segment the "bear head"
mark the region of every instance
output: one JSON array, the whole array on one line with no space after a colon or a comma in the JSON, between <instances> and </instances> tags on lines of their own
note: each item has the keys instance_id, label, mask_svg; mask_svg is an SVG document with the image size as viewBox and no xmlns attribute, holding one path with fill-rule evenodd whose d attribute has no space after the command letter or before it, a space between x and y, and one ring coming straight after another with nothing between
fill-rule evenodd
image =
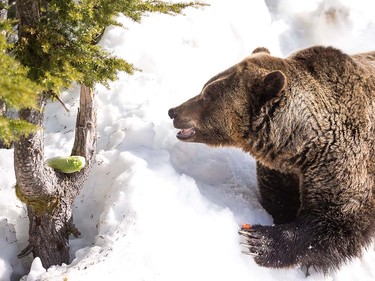
<instances>
[{"instance_id":1,"label":"bear head","mask_svg":"<svg viewBox=\"0 0 375 281\"><path fill-rule=\"evenodd\" d=\"M261 114L263 107L271 107L282 95L288 84L286 76L281 70L270 70L268 66L274 64L274 59L265 48L257 48L248 58L213 77L204 85L199 95L196 96L176 107L169 110L168 114L173 120L174 127L181 130L177 133L177 138L183 141L192 142L203 143L214 146L232 146L241 147L251 152L249 145L249 140L254 139L256 132L256 128L257 119Z\"/></svg>"}]
</instances>

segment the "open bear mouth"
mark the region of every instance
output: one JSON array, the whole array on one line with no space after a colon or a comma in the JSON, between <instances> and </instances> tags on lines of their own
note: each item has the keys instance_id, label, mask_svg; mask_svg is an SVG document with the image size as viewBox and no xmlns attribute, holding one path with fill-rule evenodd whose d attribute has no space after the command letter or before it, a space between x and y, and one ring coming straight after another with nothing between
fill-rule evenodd
<instances>
[{"instance_id":1,"label":"open bear mouth","mask_svg":"<svg viewBox=\"0 0 375 281\"><path fill-rule=\"evenodd\" d=\"M188 128L186 129L180 129L182 130L178 132L176 136L179 139L187 139L191 137L195 134L196 131L195 128Z\"/></svg>"}]
</instances>

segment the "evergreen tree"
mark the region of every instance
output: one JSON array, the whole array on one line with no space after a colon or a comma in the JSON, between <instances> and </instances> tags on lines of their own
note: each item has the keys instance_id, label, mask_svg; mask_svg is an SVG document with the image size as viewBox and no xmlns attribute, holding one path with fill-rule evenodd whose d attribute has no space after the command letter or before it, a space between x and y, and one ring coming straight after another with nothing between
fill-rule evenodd
<instances>
[{"instance_id":1,"label":"evergreen tree","mask_svg":"<svg viewBox=\"0 0 375 281\"><path fill-rule=\"evenodd\" d=\"M12 141L18 138L23 134L27 134L36 128L29 123L19 119L11 119L5 117L8 107L16 109L20 109L22 106L27 107L34 107L37 94L39 90L38 85L27 78L27 68L23 67L16 59L6 54L7 51L12 45L7 43L7 37L12 29L11 21L7 21L8 15L8 0L0 0L0 65L2 66L0 69L0 147L8 147Z\"/></svg>"},{"instance_id":2,"label":"evergreen tree","mask_svg":"<svg viewBox=\"0 0 375 281\"><path fill-rule=\"evenodd\" d=\"M12 45L6 41L12 33L14 20L1 20L0 51L0 61L2 65L0 76L0 99L6 106L19 109L19 120L0 116L0 137L7 142L15 139L14 156L17 196L26 204L30 222L29 231L29 246L19 255L22 257L30 253L41 258L43 266L47 268L55 264L69 263L69 234L80 235L72 222L72 205L90 171L96 152L96 112L93 87L97 82L107 85L108 81L116 79L117 71L134 72L134 66L125 61L115 57L95 44L103 33L105 28L110 25L120 25L116 20L116 16L121 13L135 21L139 22L144 14L156 12L174 15L181 13L186 7L198 7L200 3L169 3L156 0L16 0L17 29L12 38L17 38ZM73 81L81 84L80 103L76 124L75 139L71 154L85 158L86 166L77 173L65 173L50 167L44 161L43 126L44 107L51 98L59 95L60 89L70 86ZM1 0L1 9L8 9L7 1Z\"/></svg>"}]
</instances>

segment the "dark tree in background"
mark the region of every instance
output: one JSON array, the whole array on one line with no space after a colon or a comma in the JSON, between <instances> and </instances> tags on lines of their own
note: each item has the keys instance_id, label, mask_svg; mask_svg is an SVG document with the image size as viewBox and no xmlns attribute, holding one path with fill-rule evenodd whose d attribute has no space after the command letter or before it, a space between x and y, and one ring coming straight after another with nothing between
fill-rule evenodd
<instances>
[{"instance_id":1,"label":"dark tree in background","mask_svg":"<svg viewBox=\"0 0 375 281\"><path fill-rule=\"evenodd\" d=\"M16 0L13 7L4 0L0 0L1 9L0 60L2 67L0 71L0 110L10 107L18 110L19 119L12 119L0 111L0 136L6 144L14 141L14 164L17 183L16 188L17 197L26 204L30 223L29 230L29 244L19 257L31 254L40 258L45 269L56 264L69 263L69 234L80 235L72 222L72 205L89 173L95 158L96 148L96 119L95 96L93 88L96 83L107 85L108 81L116 79L117 71L133 72L133 66L123 60L113 57L95 44L103 33L105 28L110 25L119 25L116 21L116 16L120 13L138 22L145 13L158 12L174 15L180 13L185 7L198 7L200 3L180 3L172 4L161 1L121 0ZM77 115L75 131L75 139L71 155L83 156L87 164L81 171L69 174L60 172L51 168L45 163L43 123L45 106L52 99L58 97L60 89L69 87L74 82L81 84L79 111ZM15 9L16 20L6 20L6 11Z\"/></svg>"}]
</instances>

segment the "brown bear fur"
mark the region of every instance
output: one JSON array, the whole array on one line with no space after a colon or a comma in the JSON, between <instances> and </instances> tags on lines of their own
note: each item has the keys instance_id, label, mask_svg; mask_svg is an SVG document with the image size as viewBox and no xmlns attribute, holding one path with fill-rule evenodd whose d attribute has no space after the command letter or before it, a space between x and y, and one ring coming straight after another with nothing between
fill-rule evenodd
<instances>
[{"instance_id":1,"label":"brown bear fur","mask_svg":"<svg viewBox=\"0 0 375 281\"><path fill-rule=\"evenodd\" d=\"M214 146L236 146L251 154L257 160L257 173L261 204L274 217L275 226L254 225L248 230L244 229L239 231L246 239L245 246L258 264L269 267L280 268L301 265L307 267L312 266L324 272L338 267L344 262L361 255L363 249L370 244L374 235L375 205L374 195L375 185L375 52L364 53L350 56L334 48L317 46L295 52L285 59L271 56L266 48L258 48L246 59L210 79L204 86L200 94L168 112L176 128L181 129L177 136L182 141L203 143Z\"/></svg>"}]
</instances>

